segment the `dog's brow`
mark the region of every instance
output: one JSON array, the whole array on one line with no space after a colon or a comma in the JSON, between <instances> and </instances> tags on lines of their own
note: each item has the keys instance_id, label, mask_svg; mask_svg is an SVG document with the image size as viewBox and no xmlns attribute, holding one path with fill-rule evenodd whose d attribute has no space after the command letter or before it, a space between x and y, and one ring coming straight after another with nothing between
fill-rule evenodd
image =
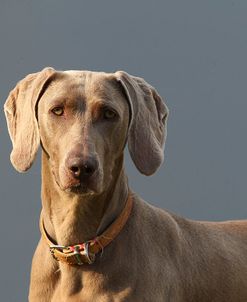
<instances>
[{"instance_id":1,"label":"dog's brow","mask_svg":"<svg viewBox=\"0 0 247 302\"><path fill-rule=\"evenodd\" d=\"M66 97L59 96L59 97L49 99L48 103L50 104L48 105L59 104L66 104L66 101L68 101Z\"/></svg>"},{"instance_id":2,"label":"dog's brow","mask_svg":"<svg viewBox=\"0 0 247 302\"><path fill-rule=\"evenodd\" d=\"M54 98L50 98L48 102L50 106L51 105L57 105L61 104L64 105L72 105L72 104L75 100L77 103L81 103L85 104L86 100L84 96L80 95L80 96L71 97L60 95Z\"/></svg>"},{"instance_id":3,"label":"dog's brow","mask_svg":"<svg viewBox=\"0 0 247 302\"><path fill-rule=\"evenodd\" d=\"M113 109L118 112L119 108L118 110L117 104L114 104L114 102L108 99L103 99L105 100L100 99L102 100L97 100L93 102L92 110L95 111L93 110L97 111L101 109L101 108L108 107Z\"/></svg>"}]
</instances>

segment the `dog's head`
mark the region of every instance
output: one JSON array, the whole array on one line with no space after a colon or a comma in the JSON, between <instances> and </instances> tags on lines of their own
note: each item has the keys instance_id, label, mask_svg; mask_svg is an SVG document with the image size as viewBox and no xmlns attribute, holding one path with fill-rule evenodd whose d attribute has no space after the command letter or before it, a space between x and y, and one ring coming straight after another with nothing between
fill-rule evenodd
<instances>
[{"instance_id":1,"label":"dog's head","mask_svg":"<svg viewBox=\"0 0 247 302\"><path fill-rule=\"evenodd\" d=\"M40 142L45 153L49 160L55 181L62 190L77 193L100 193L107 188L122 157L124 148L127 141L131 157L139 171L146 175L151 175L156 171L163 161L163 149L166 136L166 129L168 109L154 88L140 78L134 77L124 72L108 73L81 71L72 71L58 72L51 68L46 68L40 72L29 75L18 83L16 87L11 91L4 107L9 131L13 146L11 157L12 164L18 171L23 172L30 168L36 155Z\"/></svg>"}]
</instances>

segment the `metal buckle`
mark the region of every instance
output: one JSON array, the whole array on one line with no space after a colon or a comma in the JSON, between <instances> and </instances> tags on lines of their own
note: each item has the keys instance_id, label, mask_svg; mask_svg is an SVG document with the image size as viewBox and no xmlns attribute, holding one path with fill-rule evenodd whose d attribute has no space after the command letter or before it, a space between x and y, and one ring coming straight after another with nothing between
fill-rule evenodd
<instances>
[{"instance_id":1,"label":"metal buckle","mask_svg":"<svg viewBox=\"0 0 247 302\"><path fill-rule=\"evenodd\" d=\"M95 259L95 254L91 253L90 255L89 251L89 247L90 243L89 242L85 242L85 247L83 252L82 255L85 255L87 260L88 264L90 264L94 263Z\"/></svg>"},{"instance_id":2,"label":"metal buckle","mask_svg":"<svg viewBox=\"0 0 247 302\"><path fill-rule=\"evenodd\" d=\"M74 246L74 253L73 253L75 256L77 261L77 265L82 265L86 263L88 264L92 264L93 263L95 259L95 255L91 253L90 255L89 250L89 242L86 242L84 245L84 250L80 252L80 246L78 245ZM86 262L82 260L81 256L85 256L86 260Z\"/></svg>"},{"instance_id":3,"label":"metal buckle","mask_svg":"<svg viewBox=\"0 0 247 302\"><path fill-rule=\"evenodd\" d=\"M50 245L50 249L55 249L62 250L68 247L61 245Z\"/></svg>"},{"instance_id":4,"label":"metal buckle","mask_svg":"<svg viewBox=\"0 0 247 302\"><path fill-rule=\"evenodd\" d=\"M84 264L81 260L81 255L79 246L75 246L74 249L74 254L76 258L78 266L79 265L83 265Z\"/></svg>"}]
</instances>

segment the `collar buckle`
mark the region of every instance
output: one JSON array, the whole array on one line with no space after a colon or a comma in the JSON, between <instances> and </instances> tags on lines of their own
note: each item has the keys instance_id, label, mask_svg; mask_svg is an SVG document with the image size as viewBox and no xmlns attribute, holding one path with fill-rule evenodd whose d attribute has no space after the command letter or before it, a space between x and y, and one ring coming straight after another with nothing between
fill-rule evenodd
<instances>
[{"instance_id":1,"label":"collar buckle","mask_svg":"<svg viewBox=\"0 0 247 302\"><path fill-rule=\"evenodd\" d=\"M95 254L89 251L90 242L84 242L83 247L80 245L71 246L55 245L51 245L50 248L50 252L54 259L58 261L62 259L61 256L65 256L66 261L64 262L67 262L71 264L83 265L84 264L90 264L94 263L96 257Z\"/></svg>"},{"instance_id":2,"label":"collar buckle","mask_svg":"<svg viewBox=\"0 0 247 302\"><path fill-rule=\"evenodd\" d=\"M85 242L83 245L83 250L80 245L76 245L72 247L73 253L72 255L75 256L76 262L77 265L90 264L94 263L96 256L95 258L95 254L90 252L89 250L90 242Z\"/></svg>"},{"instance_id":3,"label":"collar buckle","mask_svg":"<svg viewBox=\"0 0 247 302\"><path fill-rule=\"evenodd\" d=\"M90 253L89 250L90 243L89 242L85 242L84 246L84 250L82 254L85 255L86 259L88 264L90 264L94 263L95 259L96 258L94 253Z\"/></svg>"}]
</instances>

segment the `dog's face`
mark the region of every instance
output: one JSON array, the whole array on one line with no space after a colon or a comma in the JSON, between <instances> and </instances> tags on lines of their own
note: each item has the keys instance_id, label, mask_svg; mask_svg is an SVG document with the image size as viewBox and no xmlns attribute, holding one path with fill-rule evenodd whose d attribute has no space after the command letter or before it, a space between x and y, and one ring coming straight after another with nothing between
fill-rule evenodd
<instances>
[{"instance_id":1,"label":"dog's face","mask_svg":"<svg viewBox=\"0 0 247 302\"><path fill-rule=\"evenodd\" d=\"M129 120L129 107L123 93L120 88L120 84L113 78L103 73L81 72L71 72L60 73L49 85L40 99L38 106L38 122L40 130L40 135L43 148L50 158L50 163L53 174L57 183L62 190L71 192L87 194L88 193L101 193L110 184L117 160L122 155L127 135Z\"/></svg>"},{"instance_id":2,"label":"dog's face","mask_svg":"<svg viewBox=\"0 0 247 302\"><path fill-rule=\"evenodd\" d=\"M124 72L106 73L83 71L73 71L59 72L51 68L47 68L37 73L29 75L18 83L9 95L4 107L9 131L13 146L11 157L11 162L18 171L23 172L29 169L35 158L40 142L49 160L54 179L61 190L78 194L99 194L109 186L122 158L124 146L127 140L131 157L139 171L146 175L151 175L157 170L163 160L163 149L166 136L166 129L168 109L154 88L140 78L134 77Z\"/></svg>"}]
</instances>

